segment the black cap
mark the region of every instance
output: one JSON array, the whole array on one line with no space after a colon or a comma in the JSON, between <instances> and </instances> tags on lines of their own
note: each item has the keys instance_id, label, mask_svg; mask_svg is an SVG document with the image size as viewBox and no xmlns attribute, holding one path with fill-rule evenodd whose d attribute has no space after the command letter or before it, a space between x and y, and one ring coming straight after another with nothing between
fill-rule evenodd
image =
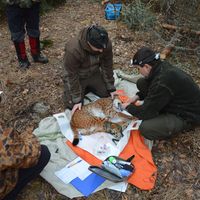
<instances>
[{"instance_id":1,"label":"black cap","mask_svg":"<svg viewBox=\"0 0 200 200\"><path fill-rule=\"evenodd\" d=\"M87 33L87 41L93 46L98 49L103 49L107 48L108 40L108 34L107 32L103 27L95 25L92 25L92 26L88 28Z\"/></svg>"},{"instance_id":2,"label":"black cap","mask_svg":"<svg viewBox=\"0 0 200 200\"><path fill-rule=\"evenodd\" d=\"M139 49L135 54L132 60L132 63L130 64L135 65L139 65L143 67L146 64L148 64L155 60L159 60L160 58L160 54L147 47L143 47Z\"/></svg>"}]
</instances>

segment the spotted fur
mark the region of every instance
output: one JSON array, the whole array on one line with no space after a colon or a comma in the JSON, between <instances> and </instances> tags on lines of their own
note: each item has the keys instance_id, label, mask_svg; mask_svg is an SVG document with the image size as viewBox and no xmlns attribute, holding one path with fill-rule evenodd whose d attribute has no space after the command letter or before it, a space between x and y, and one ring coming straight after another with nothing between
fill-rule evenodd
<instances>
[{"instance_id":1,"label":"spotted fur","mask_svg":"<svg viewBox=\"0 0 200 200\"><path fill-rule=\"evenodd\" d=\"M77 145L79 142L79 132L83 135L89 135L98 132L106 132L112 134L117 140L121 138L123 129L128 125L128 122L134 118L123 113L117 111L114 105L116 102L114 103L112 99L110 97L108 98L103 98L96 100L96 101L83 106L81 110L77 110L73 115L70 123L72 130L74 134L73 145Z\"/></svg>"}]
</instances>

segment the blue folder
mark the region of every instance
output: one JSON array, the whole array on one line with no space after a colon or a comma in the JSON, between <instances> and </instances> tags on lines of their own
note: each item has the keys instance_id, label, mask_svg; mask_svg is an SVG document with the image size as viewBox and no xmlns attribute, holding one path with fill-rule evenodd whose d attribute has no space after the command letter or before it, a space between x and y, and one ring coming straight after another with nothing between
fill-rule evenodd
<instances>
[{"instance_id":1,"label":"blue folder","mask_svg":"<svg viewBox=\"0 0 200 200\"><path fill-rule=\"evenodd\" d=\"M106 179L94 173L91 174L83 180L82 180L79 178L78 177L74 179L70 182L75 188L85 196L87 197L94 191L104 182L105 182Z\"/></svg>"}]
</instances>

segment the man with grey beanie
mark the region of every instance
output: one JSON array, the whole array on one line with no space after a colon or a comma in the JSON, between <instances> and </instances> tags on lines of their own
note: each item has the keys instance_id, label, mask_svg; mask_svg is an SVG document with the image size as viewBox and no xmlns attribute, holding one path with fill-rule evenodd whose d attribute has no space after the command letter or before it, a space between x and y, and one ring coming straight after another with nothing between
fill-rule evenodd
<instances>
[{"instance_id":1,"label":"man with grey beanie","mask_svg":"<svg viewBox=\"0 0 200 200\"><path fill-rule=\"evenodd\" d=\"M83 102L84 97L88 92L92 92L100 97L104 97L113 96L115 93L114 81L113 72L113 58L112 45L109 39L107 31L102 27L98 25L92 25L84 28L80 31L79 35L73 38L67 43L65 47L64 64L64 74L63 78L64 84L64 98L65 108L72 109L72 115L77 109L81 109Z\"/></svg>"},{"instance_id":2,"label":"man with grey beanie","mask_svg":"<svg viewBox=\"0 0 200 200\"><path fill-rule=\"evenodd\" d=\"M177 133L200 125L200 89L197 84L193 81L192 77L180 69L170 64L166 61L161 61L159 54L147 47L142 47L135 54L132 61L132 65L137 68L144 77L139 79L136 84L139 91L127 102L122 105L128 112L142 121L139 130L144 137L151 140L162 139L166 139L177 134ZM143 104L137 107L134 103L138 100L143 100Z\"/></svg>"}]
</instances>

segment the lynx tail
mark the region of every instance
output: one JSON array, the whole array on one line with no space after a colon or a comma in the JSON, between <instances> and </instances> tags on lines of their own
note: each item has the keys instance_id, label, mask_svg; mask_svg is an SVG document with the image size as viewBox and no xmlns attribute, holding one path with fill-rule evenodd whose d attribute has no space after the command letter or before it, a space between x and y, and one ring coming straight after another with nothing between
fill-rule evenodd
<instances>
[{"instance_id":1,"label":"lynx tail","mask_svg":"<svg viewBox=\"0 0 200 200\"><path fill-rule=\"evenodd\" d=\"M76 146L79 142L79 138L74 138L73 143L72 141L73 146Z\"/></svg>"}]
</instances>

